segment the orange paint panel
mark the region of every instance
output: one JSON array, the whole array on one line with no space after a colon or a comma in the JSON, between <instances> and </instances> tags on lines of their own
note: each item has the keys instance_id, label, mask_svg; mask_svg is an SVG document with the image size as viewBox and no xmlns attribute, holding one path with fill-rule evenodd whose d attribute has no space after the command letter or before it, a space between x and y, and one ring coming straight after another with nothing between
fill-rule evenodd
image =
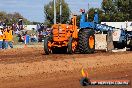
<instances>
[{"instance_id":1,"label":"orange paint panel","mask_svg":"<svg viewBox=\"0 0 132 88\"><path fill-rule=\"evenodd\" d=\"M76 16L73 16L72 23L72 25L66 24L54 24L52 27L53 31L52 29L53 35L53 44L52 42L53 45L52 46L62 47L63 46L67 46L70 36L71 37L75 38L74 39L78 38L78 33L76 23ZM77 42L75 42L74 44L73 42L73 47L77 45Z\"/></svg>"}]
</instances>

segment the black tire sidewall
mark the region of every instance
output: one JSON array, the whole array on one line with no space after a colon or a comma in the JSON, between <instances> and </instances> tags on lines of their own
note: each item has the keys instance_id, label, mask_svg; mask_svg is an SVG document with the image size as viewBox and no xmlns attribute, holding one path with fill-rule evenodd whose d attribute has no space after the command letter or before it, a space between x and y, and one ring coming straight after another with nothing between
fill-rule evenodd
<instances>
[{"instance_id":1,"label":"black tire sidewall","mask_svg":"<svg viewBox=\"0 0 132 88\"><path fill-rule=\"evenodd\" d=\"M44 48L45 54L49 54L50 52L48 48L48 41L50 41L50 38L49 37L45 37L44 40Z\"/></svg>"},{"instance_id":2,"label":"black tire sidewall","mask_svg":"<svg viewBox=\"0 0 132 88\"><path fill-rule=\"evenodd\" d=\"M68 54L72 54L73 53L72 49L72 45L73 39L74 38L70 37L68 43L67 48L67 52Z\"/></svg>"},{"instance_id":3,"label":"black tire sidewall","mask_svg":"<svg viewBox=\"0 0 132 88\"><path fill-rule=\"evenodd\" d=\"M87 54L88 53L89 54L94 53L95 49L95 39L94 30L90 29L80 29L79 34L79 51L80 53ZM90 48L89 42L89 38L91 35L94 39L94 44L93 48Z\"/></svg>"}]
</instances>

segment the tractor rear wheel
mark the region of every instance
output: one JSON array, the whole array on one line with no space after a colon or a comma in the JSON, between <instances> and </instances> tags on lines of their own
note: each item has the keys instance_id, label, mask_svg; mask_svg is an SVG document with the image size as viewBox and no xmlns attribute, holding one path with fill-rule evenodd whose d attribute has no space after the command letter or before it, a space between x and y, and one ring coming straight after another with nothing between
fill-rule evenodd
<instances>
[{"instance_id":1,"label":"tractor rear wheel","mask_svg":"<svg viewBox=\"0 0 132 88\"><path fill-rule=\"evenodd\" d=\"M85 54L89 53L88 54L94 53L95 49L95 39L94 30L90 29L81 29L79 32L78 38L79 40L78 39L79 43L78 41L79 52Z\"/></svg>"},{"instance_id":2,"label":"tractor rear wheel","mask_svg":"<svg viewBox=\"0 0 132 88\"><path fill-rule=\"evenodd\" d=\"M68 42L67 49L67 53L71 54L75 52L76 46L76 41L71 37L70 37Z\"/></svg>"},{"instance_id":3,"label":"tractor rear wheel","mask_svg":"<svg viewBox=\"0 0 132 88\"><path fill-rule=\"evenodd\" d=\"M50 48L51 42L50 37L45 37L44 40L44 50L46 55L47 53L47 55L51 53L51 46Z\"/></svg>"}]
</instances>

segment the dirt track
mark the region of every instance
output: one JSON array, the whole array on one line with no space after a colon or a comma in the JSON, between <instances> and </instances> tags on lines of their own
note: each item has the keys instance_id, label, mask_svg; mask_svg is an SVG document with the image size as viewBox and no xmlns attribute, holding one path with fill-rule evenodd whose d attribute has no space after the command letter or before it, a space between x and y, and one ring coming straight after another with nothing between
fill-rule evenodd
<instances>
[{"instance_id":1,"label":"dirt track","mask_svg":"<svg viewBox=\"0 0 132 88\"><path fill-rule=\"evenodd\" d=\"M131 52L117 53L107 53L103 52L92 54L73 54L75 55L60 54L44 55L43 50L44 49L38 48L25 48L21 49L15 49L3 51L0 51L0 88L84 88L80 85L79 81L81 78L81 68L84 67L89 73L89 77L92 79L102 79L100 80L107 79L127 79L132 81L132 54ZM88 88L132 88L132 85L127 85L129 86L91 86Z\"/></svg>"}]
</instances>

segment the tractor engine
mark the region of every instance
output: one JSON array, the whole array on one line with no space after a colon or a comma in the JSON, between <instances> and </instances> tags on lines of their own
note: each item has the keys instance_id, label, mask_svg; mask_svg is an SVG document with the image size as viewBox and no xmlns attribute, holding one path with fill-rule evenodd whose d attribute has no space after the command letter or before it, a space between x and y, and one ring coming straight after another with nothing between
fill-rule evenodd
<instances>
[{"instance_id":1,"label":"tractor engine","mask_svg":"<svg viewBox=\"0 0 132 88\"><path fill-rule=\"evenodd\" d=\"M52 29L53 27L52 34L53 34L52 37L54 42L54 46L59 47L66 46L70 37L73 37L71 36L75 34L75 30L74 32L73 27L72 25L64 24L57 24L53 25Z\"/></svg>"}]
</instances>

